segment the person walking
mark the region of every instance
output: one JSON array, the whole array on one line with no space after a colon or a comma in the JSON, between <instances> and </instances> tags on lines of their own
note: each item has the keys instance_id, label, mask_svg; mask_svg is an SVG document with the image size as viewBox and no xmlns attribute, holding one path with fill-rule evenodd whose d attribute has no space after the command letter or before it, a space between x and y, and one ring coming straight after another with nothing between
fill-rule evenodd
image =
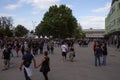
<instances>
[{"instance_id":1,"label":"person walking","mask_svg":"<svg viewBox=\"0 0 120 80\"><path fill-rule=\"evenodd\" d=\"M20 64L19 68L21 72L23 64L24 66L24 71L25 79L27 80L31 80L31 78L30 78L32 75L31 64L33 59L35 69L36 67L36 61L34 57L30 52L28 48L25 49L26 54L24 54L20 63Z\"/></svg>"},{"instance_id":2,"label":"person walking","mask_svg":"<svg viewBox=\"0 0 120 80\"><path fill-rule=\"evenodd\" d=\"M118 41L117 46L117 50L120 51L119 49L120 47L120 41Z\"/></svg>"},{"instance_id":3,"label":"person walking","mask_svg":"<svg viewBox=\"0 0 120 80\"><path fill-rule=\"evenodd\" d=\"M67 54L68 48L65 41L63 41L61 46L62 56L62 60L65 61L66 60L66 56Z\"/></svg>"},{"instance_id":4,"label":"person walking","mask_svg":"<svg viewBox=\"0 0 120 80\"><path fill-rule=\"evenodd\" d=\"M10 64L10 51L9 46L10 45L6 44L3 51L2 55L2 59L4 59L3 65L4 63L4 69L1 70L7 70L9 68Z\"/></svg>"},{"instance_id":5,"label":"person walking","mask_svg":"<svg viewBox=\"0 0 120 80\"><path fill-rule=\"evenodd\" d=\"M71 46L70 44L69 53L69 58L72 63L75 56L75 52L73 44Z\"/></svg>"},{"instance_id":6,"label":"person walking","mask_svg":"<svg viewBox=\"0 0 120 80\"><path fill-rule=\"evenodd\" d=\"M40 71L41 72L42 72L45 79L46 80L48 80L48 76L47 75L50 70L50 60L48 56L48 52L46 50L43 55L39 65L38 64L37 68L41 66Z\"/></svg>"}]
</instances>

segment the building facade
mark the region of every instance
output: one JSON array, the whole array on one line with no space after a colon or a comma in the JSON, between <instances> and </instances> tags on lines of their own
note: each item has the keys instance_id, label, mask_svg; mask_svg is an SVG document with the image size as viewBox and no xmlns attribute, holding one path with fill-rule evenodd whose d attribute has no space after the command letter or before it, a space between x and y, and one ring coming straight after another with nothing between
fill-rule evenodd
<instances>
[{"instance_id":1,"label":"building facade","mask_svg":"<svg viewBox=\"0 0 120 80\"><path fill-rule=\"evenodd\" d=\"M84 29L83 31L85 34L86 38L91 39L100 39L104 38L105 32L105 30L103 29Z\"/></svg>"},{"instance_id":2,"label":"building facade","mask_svg":"<svg viewBox=\"0 0 120 80\"><path fill-rule=\"evenodd\" d=\"M115 44L119 42L120 40L120 0L112 0L110 11L107 16L105 20L105 34L107 37L109 42L113 44Z\"/></svg>"}]
</instances>

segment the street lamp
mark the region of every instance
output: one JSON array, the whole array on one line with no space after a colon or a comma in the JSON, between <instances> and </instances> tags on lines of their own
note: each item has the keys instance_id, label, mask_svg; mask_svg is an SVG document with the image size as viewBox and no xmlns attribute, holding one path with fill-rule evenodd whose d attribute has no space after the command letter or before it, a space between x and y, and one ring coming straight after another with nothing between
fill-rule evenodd
<instances>
[{"instance_id":1,"label":"street lamp","mask_svg":"<svg viewBox=\"0 0 120 80\"><path fill-rule=\"evenodd\" d=\"M33 28L33 32L35 32L35 23L37 22L33 21L32 20Z\"/></svg>"}]
</instances>

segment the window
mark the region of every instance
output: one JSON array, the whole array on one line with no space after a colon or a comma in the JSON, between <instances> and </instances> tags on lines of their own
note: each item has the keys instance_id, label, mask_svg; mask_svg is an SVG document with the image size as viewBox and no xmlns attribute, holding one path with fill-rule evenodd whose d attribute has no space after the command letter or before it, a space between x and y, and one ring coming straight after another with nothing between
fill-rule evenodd
<instances>
[{"instance_id":1,"label":"window","mask_svg":"<svg viewBox=\"0 0 120 80\"><path fill-rule=\"evenodd\" d=\"M119 10L120 8L120 2L119 4Z\"/></svg>"},{"instance_id":2,"label":"window","mask_svg":"<svg viewBox=\"0 0 120 80\"><path fill-rule=\"evenodd\" d=\"M115 24L115 20L114 20L110 23L110 24L112 28Z\"/></svg>"},{"instance_id":3,"label":"window","mask_svg":"<svg viewBox=\"0 0 120 80\"><path fill-rule=\"evenodd\" d=\"M112 15L114 12L115 11L115 7L113 6L110 11L109 15Z\"/></svg>"},{"instance_id":4,"label":"window","mask_svg":"<svg viewBox=\"0 0 120 80\"><path fill-rule=\"evenodd\" d=\"M120 22L120 17L118 18L117 19L117 23L119 26Z\"/></svg>"}]
</instances>

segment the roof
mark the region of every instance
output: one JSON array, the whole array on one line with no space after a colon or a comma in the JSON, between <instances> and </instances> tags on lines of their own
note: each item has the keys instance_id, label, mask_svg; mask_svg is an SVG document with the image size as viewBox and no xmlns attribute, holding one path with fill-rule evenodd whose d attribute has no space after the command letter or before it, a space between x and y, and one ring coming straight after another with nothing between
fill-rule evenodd
<instances>
[{"instance_id":1,"label":"roof","mask_svg":"<svg viewBox=\"0 0 120 80\"><path fill-rule=\"evenodd\" d=\"M100 32L98 31L103 32L106 30L104 29L83 29L84 32L88 31L86 32L90 31L91 32L95 31L93 32Z\"/></svg>"}]
</instances>

